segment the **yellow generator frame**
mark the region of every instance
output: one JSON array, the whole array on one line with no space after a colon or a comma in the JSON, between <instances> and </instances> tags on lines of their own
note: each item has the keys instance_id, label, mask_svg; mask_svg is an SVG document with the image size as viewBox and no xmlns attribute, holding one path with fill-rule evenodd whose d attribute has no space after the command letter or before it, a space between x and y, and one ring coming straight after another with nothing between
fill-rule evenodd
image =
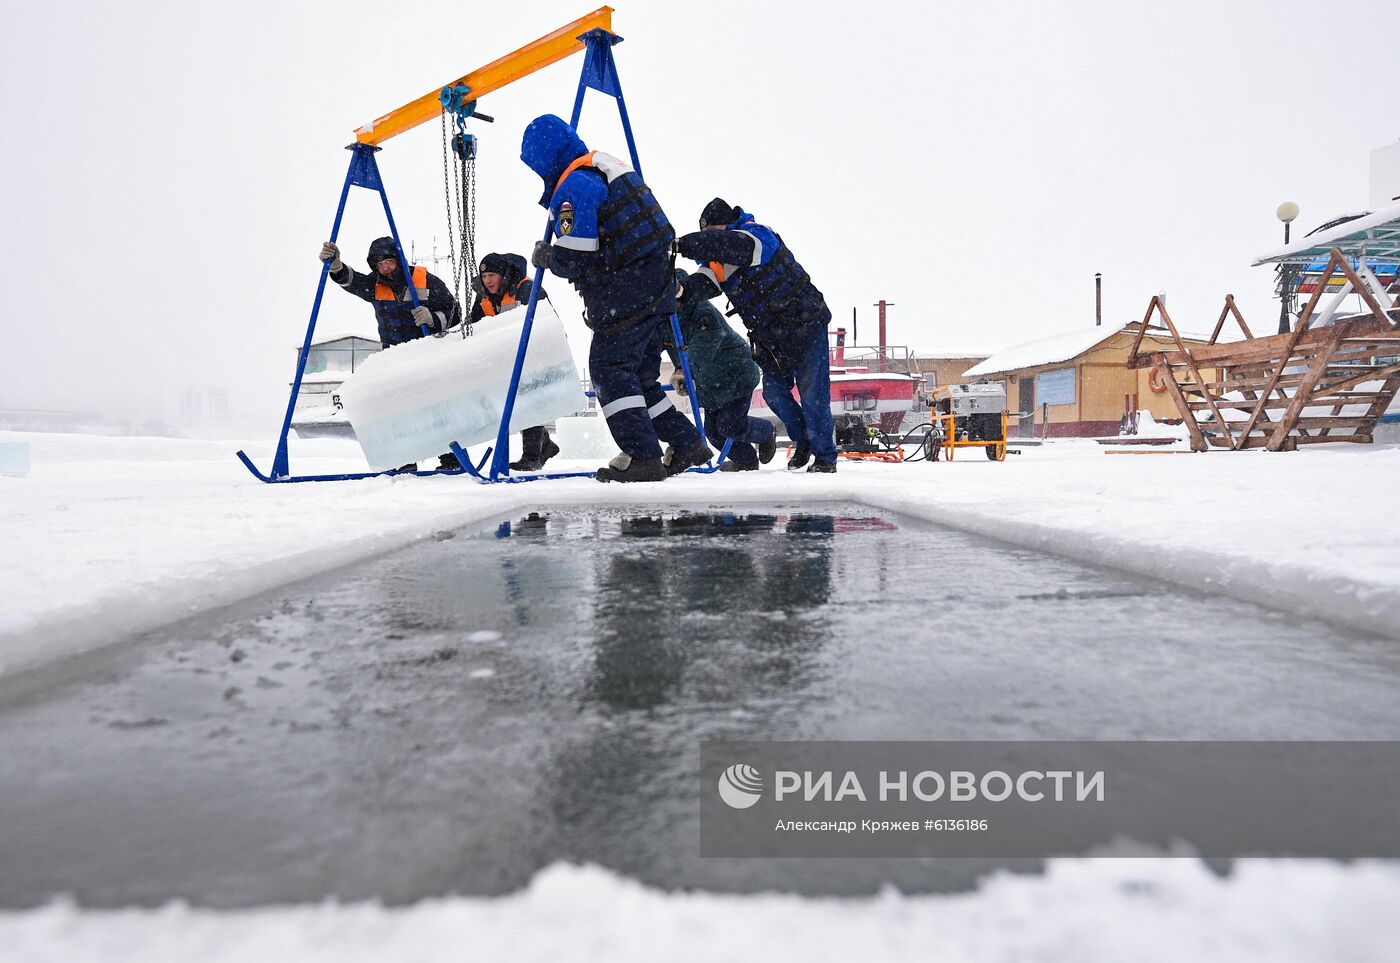
<instances>
[{"instance_id":1,"label":"yellow generator frame","mask_svg":"<svg viewBox=\"0 0 1400 963\"><path fill-rule=\"evenodd\" d=\"M936 386L929 397L932 405L930 416L935 428L943 435L942 445L944 460L953 461L956 449L976 447L985 449L987 458L999 462L1005 461L1007 452L1007 434L1008 414L1004 409L1000 415L1000 431L999 438L994 440L959 440L957 428L958 416L952 412L951 398L948 413L944 414L937 411L937 403L940 397L951 397L951 386Z\"/></svg>"}]
</instances>

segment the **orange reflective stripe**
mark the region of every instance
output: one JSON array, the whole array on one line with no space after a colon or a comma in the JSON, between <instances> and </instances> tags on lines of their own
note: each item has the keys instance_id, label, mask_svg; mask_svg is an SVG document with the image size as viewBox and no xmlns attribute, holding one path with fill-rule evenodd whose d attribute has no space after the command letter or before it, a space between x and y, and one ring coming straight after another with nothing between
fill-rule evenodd
<instances>
[{"instance_id":1,"label":"orange reflective stripe","mask_svg":"<svg viewBox=\"0 0 1400 963\"><path fill-rule=\"evenodd\" d=\"M724 269L724 265L720 262L711 261L709 264L711 270L714 274L717 281L722 282L726 280L726 273Z\"/></svg>"},{"instance_id":2,"label":"orange reflective stripe","mask_svg":"<svg viewBox=\"0 0 1400 963\"><path fill-rule=\"evenodd\" d=\"M559 178L553 192L557 192L569 175L581 167L591 167L595 152L590 152L574 160L564 171Z\"/></svg>"}]
</instances>

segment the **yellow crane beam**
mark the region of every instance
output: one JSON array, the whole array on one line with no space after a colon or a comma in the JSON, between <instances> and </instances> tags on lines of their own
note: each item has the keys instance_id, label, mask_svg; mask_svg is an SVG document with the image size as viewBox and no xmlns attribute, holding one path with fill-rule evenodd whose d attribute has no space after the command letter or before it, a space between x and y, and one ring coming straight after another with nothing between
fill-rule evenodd
<instances>
[{"instance_id":1,"label":"yellow crane beam","mask_svg":"<svg viewBox=\"0 0 1400 963\"><path fill-rule=\"evenodd\" d=\"M470 88L472 98L477 99L533 72L556 62L585 48L577 37L597 27L611 32L611 7L604 6L492 62L442 86L464 85ZM378 146L391 138L439 116L442 110L439 87L409 103L388 113L354 131L357 142Z\"/></svg>"}]
</instances>

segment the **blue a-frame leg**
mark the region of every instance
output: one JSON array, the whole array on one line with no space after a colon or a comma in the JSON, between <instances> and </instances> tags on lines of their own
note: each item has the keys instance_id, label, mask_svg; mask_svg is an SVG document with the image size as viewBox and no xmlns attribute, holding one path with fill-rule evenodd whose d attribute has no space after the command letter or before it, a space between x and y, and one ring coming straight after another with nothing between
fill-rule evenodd
<instances>
[{"instance_id":1,"label":"blue a-frame leg","mask_svg":"<svg viewBox=\"0 0 1400 963\"><path fill-rule=\"evenodd\" d=\"M323 263L303 344L298 355L297 366L270 474L261 472L242 450L236 455L254 476L265 482L327 481L373 477L387 472L372 472L302 476L292 476L289 466L288 441L294 409L299 393L329 272L329 261ZM339 200L330 236L332 244L337 240L350 188L356 186L375 191L380 197L401 265L407 270L408 261L404 256L400 239L374 155L381 148L356 142L346 148L353 153ZM461 474L465 469L413 472L419 474ZM410 282L408 289L414 308L418 307L418 294Z\"/></svg>"},{"instance_id":2,"label":"blue a-frame leg","mask_svg":"<svg viewBox=\"0 0 1400 963\"><path fill-rule=\"evenodd\" d=\"M455 441L450 447L462 467L412 472L417 475L468 474L484 482L522 482L544 478L591 477L592 472L539 474L511 477L509 465L510 424L543 278L543 269L536 269L496 443L475 466ZM236 455L254 476L267 483L330 481L373 477L397 472L371 472L294 476L289 470L288 435L329 272L329 262L323 264L271 471L265 475L241 449ZM616 98L633 168L641 175L641 166L610 48L623 38L602 29L593 29L578 38L586 44L585 59L571 118L571 126L578 127L586 89L590 87ZM355 142L347 147L352 156L329 239L336 242L350 188L356 185L379 193L402 266L408 266L374 155L380 148ZM687 384L694 385L677 317L673 310L670 321ZM716 472L732 445L727 440L718 458L705 467L688 469L700 473ZM703 419L694 390L690 392L696 426L704 436ZM408 286L414 307L418 306L418 296L412 284ZM553 224L547 222L543 240L550 242ZM482 472L488 458L491 463L488 472Z\"/></svg>"}]
</instances>

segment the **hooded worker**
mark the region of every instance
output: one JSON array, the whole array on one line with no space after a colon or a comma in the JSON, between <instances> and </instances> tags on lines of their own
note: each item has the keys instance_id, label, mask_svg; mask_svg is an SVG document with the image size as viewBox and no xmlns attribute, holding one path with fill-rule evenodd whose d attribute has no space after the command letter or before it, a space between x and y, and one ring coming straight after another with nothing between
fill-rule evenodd
<instances>
[{"instance_id":1,"label":"hooded worker","mask_svg":"<svg viewBox=\"0 0 1400 963\"><path fill-rule=\"evenodd\" d=\"M679 239L678 252L702 265L686 284L705 299L725 294L747 326L763 379L763 396L769 408L782 420L796 449L787 467L795 470L812 461L807 471L836 472L836 452L831 408L827 331L831 315L824 298L778 234L743 210L717 197L705 206L699 219L700 230ZM793 387L797 387L800 403L792 397Z\"/></svg>"},{"instance_id":2,"label":"hooded worker","mask_svg":"<svg viewBox=\"0 0 1400 963\"><path fill-rule=\"evenodd\" d=\"M352 294L373 304L381 342L385 348L422 337L425 328L429 331L445 331L461 322L460 309L455 297L444 283L421 266L413 266L410 273L419 303L415 307L400 260L398 245L392 237L380 237L371 242L367 255L370 274L361 274L342 262L338 245L325 241L320 254L320 260L330 262L329 278Z\"/></svg>"},{"instance_id":3,"label":"hooded worker","mask_svg":"<svg viewBox=\"0 0 1400 963\"><path fill-rule=\"evenodd\" d=\"M473 285L477 295L468 323L475 323L487 317L494 317L518 308L529 302L533 282L526 276L527 262L522 255L490 253L480 261L478 277ZM531 472L540 470L548 460L559 453L559 447L550 437L544 425L524 429L520 432L522 453L520 460L509 463L513 471ZM542 288L538 297L548 299Z\"/></svg>"},{"instance_id":4,"label":"hooded worker","mask_svg":"<svg viewBox=\"0 0 1400 963\"><path fill-rule=\"evenodd\" d=\"M418 301L416 307L400 260L398 245L393 237L380 237L371 242L367 255L370 273L362 274L342 262L338 245L329 241L323 244L319 259L329 262L329 277L347 291L373 305L382 346L386 348L420 338L426 333L445 331L461 322L461 312L456 298L444 283L421 266L413 266L409 272ZM461 467L456 456L449 452L440 457L438 469L453 470ZM416 471L416 463L401 466L400 471Z\"/></svg>"},{"instance_id":5,"label":"hooded worker","mask_svg":"<svg viewBox=\"0 0 1400 963\"><path fill-rule=\"evenodd\" d=\"M775 429L770 422L749 415L752 394L760 381L760 372L744 339L731 328L720 312L702 293L700 284L688 284L689 278L684 271L677 269L675 273L679 287L678 316L682 338L686 347L693 387L685 384L684 373L668 326L663 327L663 341L676 369L671 378L673 386L679 391L693 390L705 413L705 432L710 444L721 447L727 439L733 441L721 471L756 471L760 464L770 462L776 451Z\"/></svg>"},{"instance_id":6,"label":"hooded worker","mask_svg":"<svg viewBox=\"0 0 1400 963\"><path fill-rule=\"evenodd\" d=\"M601 481L661 481L667 476L659 441L676 448L675 471L706 462L712 454L694 426L674 406L659 383L661 347L660 329L674 310L676 288L668 251L676 234L641 176L619 158L589 149L570 125L553 114L532 120L522 139L521 160L543 179L540 204L551 212L551 242L538 241L530 262L570 281L585 302L587 324L593 332L589 358L590 376L610 432L622 453L594 474Z\"/></svg>"}]
</instances>

